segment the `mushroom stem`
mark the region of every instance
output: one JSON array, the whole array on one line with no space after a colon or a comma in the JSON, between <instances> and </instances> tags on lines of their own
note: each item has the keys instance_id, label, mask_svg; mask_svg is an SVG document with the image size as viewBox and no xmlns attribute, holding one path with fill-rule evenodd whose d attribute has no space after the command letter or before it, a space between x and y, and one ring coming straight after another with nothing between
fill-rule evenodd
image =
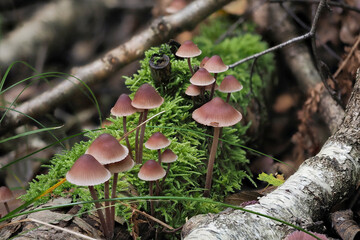
<instances>
[{"instance_id":1,"label":"mushroom stem","mask_svg":"<svg viewBox=\"0 0 360 240\"><path fill-rule=\"evenodd\" d=\"M115 213L115 201L112 201L111 204L111 222L110 224L111 232L114 232L114 227L115 221L114 223ZM116 197L116 193L118 177L118 173L114 173L113 179L112 192L111 199L112 197L112 199Z\"/></svg>"},{"instance_id":2,"label":"mushroom stem","mask_svg":"<svg viewBox=\"0 0 360 240\"><path fill-rule=\"evenodd\" d=\"M109 236L112 237L113 235L111 224L112 221L111 220L110 202L111 201L105 201L105 214L106 222L109 232ZM109 199L109 180L104 183L104 195L105 199Z\"/></svg>"},{"instance_id":3,"label":"mushroom stem","mask_svg":"<svg viewBox=\"0 0 360 240\"><path fill-rule=\"evenodd\" d=\"M226 103L229 103L231 93L230 92L227 94Z\"/></svg>"},{"instance_id":4,"label":"mushroom stem","mask_svg":"<svg viewBox=\"0 0 360 240\"><path fill-rule=\"evenodd\" d=\"M153 196L153 181L150 181L149 184L149 195L152 196ZM151 216L154 216L154 209L153 202L154 201L150 200L150 206L151 212Z\"/></svg>"},{"instance_id":5,"label":"mushroom stem","mask_svg":"<svg viewBox=\"0 0 360 240\"><path fill-rule=\"evenodd\" d=\"M163 184L164 184L165 180L166 179L169 172L170 167L171 163L169 163L168 162L167 167L166 173L161 183L161 188Z\"/></svg>"},{"instance_id":6,"label":"mushroom stem","mask_svg":"<svg viewBox=\"0 0 360 240\"><path fill-rule=\"evenodd\" d=\"M4 205L8 214L9 212L10 214L10 210L8 205L7 202L4 202Z\"/></svg>"},{"instance_id":7,"label":"mushroom stem","mask_svg":"<svg viewBox=\"0 0 360 240\"><path fill-rule=\"evenodd\" d=\"M191 58L187 58L188 65L192 76L193 74L194 76L194 71L191 65Z\"/></svg>"},{"instance_id":8,"label":"mushroom stem","mask_svg":"<svg viewBox=\"0 0 360 240\"><path fill-rule=\"evenodd\" d=\"M212 176L215 158L218 144L219 134L221 128L219 127L214 127L214 133L213 140L210 153L208 164L206 179L204 195L204 197L209 197L210 193L211 186L212 180Z\"/></svg>"},{"instance_id":9,"label":"mushroom stem","mask_svg":"<svg viewBox=\"0 0 360 240\"><path fill-rule=\"evenodd\" d=\"M141 162L139 160L139 136L140 128L138 127L136 131L135 144L135 160L136 164L140 164ZM142 123L143 113L142 111L139 116L138 126Z\"/></svg>"},{"instance_id":10,"label":"mushroom stem","mask_svg":"<svg viewBox=\"0 0 360 240\"><path fill-rule=\"evenodd\" d=\"M138 157L139 155L138 163L141 164L142 162L143 150L143 146L145 131L146 123L144 123L142 126L140 136L139 144L139 148ZM143 113L143 117L142 122L145 122L146 121L148 112L148 109L145 109Z\"/></svg>"},{"instance_id":11,"label":"mushroom stem","mask_svg":"<svg viewBox=\"0 0 360 240\"><path fill-rule=\"evenodd\" d=\"M210 96L210 100L213 98L216 84L217 74L218 73L214 73L215 82L213 84L211 90Z\"/></svg>"},{"instance_id":12,"label":"mushroom stem","mask_svg":"<svg viewBox=\"0 0 360 240\"><path fill-rule=\"evenodd\" d=\"M128 137L127 135L125 138L125 140L127 145L128 151L129 149L129 154L131 157L132 158L133 158L132 151ZM126 124L127 118L126 116L123 116L123 131L125 136L127 132Z\"/></svg>"},{"instance_id":13,"label":"mushroom stem","mask_svg":"<svg viewBox=\"0 0 360 240\"><path fill-rule=\"evenodd\" d=\"M159 149L157 150L158 154L158 160L161 165L162 160L161 155L161 149Z\"/></svg>"},{"instance_id":14,"label":"mushroom stem","mask_svg":"<svg viewBox=\"0 0 360 240\"><path fill-rule=\"evenodd\" d=\"M102 210L101 212L101 207L99 203L100 202L95 202L95 207L96 207L99 218L103 232L106 238L106 239L110 239L109 230L106 224L104 216ZM90 193L92 197L95 201L98 200L97 194L93 186L88 186Z\"/></svg>"}]
</instances>

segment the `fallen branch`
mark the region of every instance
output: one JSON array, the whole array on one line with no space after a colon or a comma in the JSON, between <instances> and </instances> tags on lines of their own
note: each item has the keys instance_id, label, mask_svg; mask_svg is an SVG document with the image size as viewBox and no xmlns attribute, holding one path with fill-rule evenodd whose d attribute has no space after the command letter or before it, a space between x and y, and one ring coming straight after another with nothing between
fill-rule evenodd
<instances>
[{"instance_id":1,"label":"fallen branch","mask_svg":"<svg viewBox=\"0 0 360 240\"><path fill-rule=\"evenodd\" d=\"M348 104L345 117L339 128L327 141L317 155L306 160L300 167L298 171L276 190L259 200L259 203L244 208L274 217L296 225L310 225L319 220L324 218L334 204L349 196L355 189L360 176L360 79L360 71L358 70L356 83ZM228 210L218 214L198 215L189 220L185 225L182 232L182 237L187 240L194 239L282 239L293 230L289 226L252 214L238 210Z\"/></svg>"},{"instance_id":2,"label":"fallen branch","mask_svg":"<svg viewBox=\"0 0 360 240\"><path fill-rule=\"evenodd\" d=\"M200 22L227 3L232 0L196 0L178 13L168 16L156 18L150 25L150 26L133 37L129 41L106 53L102 58L98 59L93 62L78 68L73 68L71 74L85 83L89 85L103 81L117 70L129 63L141 57L145 51L151 47L167 41L178 33L195 27ZM35 118L50 111L66 100L71 96L75 96L83 85L83 83L72 77L69 78L50 90L22 104L15 109L23 114L20 114L14 111L9 112L3 122L0 132L5 132L27 123L30 119L24 115L25 114Z\"/></svg>"}]
</instances>

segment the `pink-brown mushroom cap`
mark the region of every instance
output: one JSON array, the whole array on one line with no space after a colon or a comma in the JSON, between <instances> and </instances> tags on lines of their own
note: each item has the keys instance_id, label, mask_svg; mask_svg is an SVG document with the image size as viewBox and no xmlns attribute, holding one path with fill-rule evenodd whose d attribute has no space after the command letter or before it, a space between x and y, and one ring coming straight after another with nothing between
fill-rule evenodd
<instances>
[{"instance_id":1,"label":"pink-brown mushroom cap","mask_svg":"<svg viewBox=\"0 0 360 240\"><path fill-rule=\"evenodd\" d=\"M295 231L293 232L287 236L285 240L315 240L315 238L304 232L300 231ZM319 238L323 240L327 240L328 239L325 235L317 233L310 232Z\"/></svg>"},{"instance_id":2,"label":"pink-brown mushroom cap","mask_svg":"<svg viewBox=\"0 0 360 240\"><path fill-rule=\"evenodd\" d=\"M1 186L0 189L0 202L3 203L1 202L6 202L11 200L14 199L14 196L12 192L9 188L5 186Z\"/></svg>"},{"instance_id":3,"label":"pink-brown mushroom cap","mask_svg":"<svg viewBox=\"0 0 360 240\"><path fill-rule=\"evenodd\" d=\"M176 161L178 157L171 149L166 149L161 155L162 162L165 163L171 163Z\"/></svg>"},{"instance_id":4,"label":"pink-brown mushroom cap","mask_svg":"<svg viewBox=\"0 0 360 240\"><path fill-rule=\"evenodd\" d=\"M164 136L161 132L156 132L149 138L145 144L145 147L152 150L155 150L164 148L170 145L171 141Z\"/></svg>"},{"instance_id":5,"label":"pink-brown mushroom cap","mask_svg":"<svg viewBox=\"0 0 360 240\"><path fill-rule=\"evenodd\" d=\"M184 58L189 58L198 56L203 52L197 47L198 46L191 41L192 40L188 40L183 42L175 54L176 56Z\"/></svg>"},{"instance_id":6,"label":"pink-brown mushroom cap","mask_svg":"<svg viewBox=\"0 0 360 240\"><path fill-rule=\"evenodd\" d=\"M114 106L115 107L111 108L111 114L118 117L128 116L133 114L133 113L137 112L138 109L134 108L131 104L132 101L130 97L126 94L121 94Z\"/></svg>"},{"instance_id":7,"label":"pink-brown mushroom cap","mask_svg":"<svg viewBox=\"0 0 360 240\"><path fill-rule=\"evenodd\" d=\"M191 96L196 96L200 95L201 92L199 87L192 84L188 86L185 92L186 95Z\"/></svg>"},{"instance_id":8,"label":"pink-brown mushroom cap","mask_svg":"<svg viewBox=\"0 0 360 240\"><path fill-rule=\"evenodd\" d=\"M105 182L110 179L111 173L92 156L88 154L84 154L77 159L71 168L66 174L66 178L70 183L81 186L92 186L100 184Z\"/></svg>"},{"instance_id":9,"label":"pink-brown mushroom cap","mask_svg":"<svg viewBox=\"0 0 360 240\"><path fill-rule=\"evenodd\" d=\"M199 66L200 68L204 68L204 66L206 63L210 58L207 56L205 56L202 61L201 61Z\"/></svg>"},{"instance_id":10,"label":"pink-brown mushroom cap","mask_svg":"<svg viewBox=\"0 0 360 240\"><path fill-rule=\"evenodd\" d=\"M112 163L107 165L105 165L108 170L113 174L114 173L118 173L127 171L131 169L132 169L135 164L135 163L132 158L128 155L125 159L119 162Z\"/></svg>"},{"instance_id":11,"label":"pink-brown mushroom cap","mask_svg":"<svg viewBox=\"0 0 360 240\"><path fill-rule=\"evenodd\" d=\"M229 75L224 78L219 87L219 91L225 93L230 93L239 91L243 89L243 87L237 79L232 75Z\"/></svg>"},{"instance_id":12,"label":"pink-brown mushroom cap","mask_svg":"<svg viewBox=\"0 0 360 240\"><path fill-rule=\"evenodd\" d=\"M225 127L234 125L239 122L243 118L240 112L233 108L230 104L226 103L222 98L216 97L193 112L192 117L197 122L207 126L220 127Z\"/></svg>"},{"instance_id":13,"label":"pink-brown mushroom cap","mask_svg":"<svg viewBox=\"0 0 360 240\"><path fill-rule=\"evenodd\" d=\"M161 106L164 101L164 100L155 89L154 87L153 87L149 84L142 84L138 89L135 94L131 104L134 107L138 109L152 109Z\"/></svg>"},{"instance_id":14,"label":"pink-brown mushroom cap","mask_svg":"<svg viewBox=\"0 0 360 240\"><path fill-rule=\"evenodd\" d=\"M215 78L204 68L199 68L197 72L190 78L190 82L194 85L199 86L206 86L214 83L215 82Z\"/></svg>"},{"instance_id":15,"label":"pink-brown mushroom cap","mask_svg":"<svg viewBox=\"0 0 360 240\"><path fill-rule=\"evenodd\" d=\"M227 71L229 67L226 65L225 65L220 56L216 55L214 55L205 63L204 68L208 70L209 73L219 73Z\"/></svg>"},{"instance_id":16,"label":"pink-brown mushroom cap","mask_svg":"<svg viewBox=\"0 0 360 240\"><path fill-rule=\"evenodd\" d=\"M120 144L116 138L109 134L105 133L99 136L93 141L89 147L86 152L86 154L89 154L93 156L103 165L121 161L128 155L129 151L126 146Z\"/></svg>"},{"instance_id":17,"label":"pink-brown mushroom cap","mask_svg":"<svg viewBox=\"0 0 360 240\"><path fill-rule=\"evenodd\" d=\"M148 160L140 169L138 176L141 180L148 181L155 181L162 178L166 175L166 172L157 161L153 160Z\"/></svg>"}]
</instances>

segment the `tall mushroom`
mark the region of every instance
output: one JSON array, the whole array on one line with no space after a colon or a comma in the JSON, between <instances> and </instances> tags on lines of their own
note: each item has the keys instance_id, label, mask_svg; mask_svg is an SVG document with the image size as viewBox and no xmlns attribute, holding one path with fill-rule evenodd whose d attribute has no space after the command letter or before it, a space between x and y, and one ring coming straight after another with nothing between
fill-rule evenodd
<instances>
[{"instance_id":1,"label":"tall mushroom","mask_svg":"<svg viewBox=\"0 0 360 240\"><path fill-rule=\"evenodd\" d=\"M226 102L228 103L229 102L231 93L239 91L243 89L243 87L237 79L232 75L229 75L224 78L219 87L219 91L227 94Z\"/></svg>"},{"instance_id":2,"label":"tall mushroom","mask_svg":"<svg viewBox=\"0 0 360 240\"><path fill-rule=\"evenodd\" d=\"M158 180L164 177L166 173L159 163L154 160L148 160L140 169L138 176L141 180L148 181L149 181L149 195L153 197L153 182ZM153 203L150 199L150 203L151 215L154 216L154 210Z\"/></svg>"},{"instance_id":3,"label":"tall mushroom","mask_svg":"<svg viewBox=\"0 0 360 240\"><path fill-rule=\"evenodd\" d=\"M114 106L115 107L111 108L111 114L117 117L123 117L123 131L125 136L127 132L126 124L127 116L134 114L136 111L137 113L137 109L132 106L131 103L132 100L130 98L127 94L121 94ZM125 139L130 156L132 157L132 152L128 137L127 135L125 138Z\"/></svg>"},{"instance_id":4,"label":"tall mushroom","mask_svg":"<svg viewBox=\"0 0 360 240\"><path fill-rule=\"evenodd\" d=\"M138 109L142 109L144 110L142 120L142 122L145 122L147 118L148 110L151 109L161 106L164 100L155 89L151 85L147 84L142 84L144 85L140 86L135 94L132 102L132 106ZM142 162L142 156L145 128L146 124L143 124L141 128L140 138L139 143L139 147L138 152L134 155L136 155L136 163L139 164Z\"/></svg>"},{"instance_id":5,"label":"tall mushroom","mask_svg":"<svg viewBox=\"0 0 360 240\"><path fill-rule=\"evenodd\" d=\"M94 186L105 182L109 180L112 174L96 160L93 156L88 154L84 154L77 159L71 168L66 175L66 179L71 183L80 186L88 186L91 195L94 200L97 201L98 199L96 191L94 188ZM104 234L107 239L111 238L110 232L105 220L100 204L96 201L95 204L100 221Z\"/></svg>"},{"instance_id":6,"label":"tall mushroom","mask_svg":"<svg viewBox=\"0 0 360 240\"><path fill-rule=\"evenodd\" d=\"M85 153L92 155L100 164L105 165L122 161L125 159L129 152L127 148L119 143L117 139L109 134L105 133L98 136L91 144ZM107 223L109 224L112 222L111 219L110 202L106 200L105 204L106 208L105 207L106 219ZM109 199L109 181L106 181L104 185L104 191L105 199ZM109 228L111 236L113 233L113 225L109 225ZM113 181L112 189L116 189L116 185L117 181Z\"/></svg>"},{"instance_id":7,"label":"tall mushroom","mask_svg":"<svg viewBox=\"0 0 360 240\"><path fill-rule=\"evenodd\" d=\"M215 158L218 144L219 134L221 128L234 125L239 122L242 118L241 113L234 109L230 104L226 103L222 98L216 97L193 112L192 117L195 121L201 124L214 127L214 135L209 158L207 171L205 188L204 195L207 198L210 194L211 184L212 180L212 176Z\"/></svg>"},{"instance_id":8,"label":"tall mushroom","mask_svg":"<svg viewBox=\"0 0 360 240\"><path fill-rule=\"evenodd\" d=\"M1 201L4 205L6 209L7 213L10 213L10 210L8 205L7 202L15 198L14 197L14 196L12 192L9 188L5 186L1 186L0 189L0 203Z\"/></svg>"},{"instance_id":9,"label":"tall mushroom","mask_svg":"<svg viewBox=\"0 0 360 240\"><path fill-rule=\"evenodd\" d=\"M189 68L192 76L193 74L194 76L194 71L191 65L191 58L194 57L198 56L203 52L197 47L198 46L191 41L191 40L184 41L175 54L175 55L179 57L186 58L188 63Z\"/></svg>"},{"instance_id":10,"label":"tall mushroom","mask_svg":"<svg viewBox=\"0 0 360 240\"><path fill-rule=\"evenodd\" d=\"M227 71L229 67L226 65L225 65L220 56L216 55L215 55L206 61L204 68L208 70L209 73L214 73L215 82L216 82L217 76L217 74L223 72ZM210 95L210 99L212 99L214 95L215 85L215 83L214 82L213 84Z\"/></svg>"}]
</instances>

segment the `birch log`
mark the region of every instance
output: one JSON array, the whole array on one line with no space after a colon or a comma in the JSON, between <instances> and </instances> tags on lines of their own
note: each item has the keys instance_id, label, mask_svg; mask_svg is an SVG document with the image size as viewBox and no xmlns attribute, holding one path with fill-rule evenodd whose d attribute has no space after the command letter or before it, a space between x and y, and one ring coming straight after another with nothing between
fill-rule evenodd
<instances>
[{"instance_id":1,"label":"birch log","mask_svg":"<svg viewBox=\"0 0 360 240\"><path fill-rule=\"evenodd\" d=\"M296 225L304 225L311 224L326 217L333 205L353 193L359 180L360 134L360 78L358 70L356 83L347 107L345 116L339 128L327 141L317 155L306 160L295 174L290 177L281 187L259 200L259 204L251 205L245 208L247 209L278 218ZM290 232L295 229L275 221L239 210L228 210L218 214L199 215L192 218L183 226L182 238L187 240L198 239L204 239L208 240L217 239L225 240L230 239L282 239Z\"/></svg>"}]
</instances>

